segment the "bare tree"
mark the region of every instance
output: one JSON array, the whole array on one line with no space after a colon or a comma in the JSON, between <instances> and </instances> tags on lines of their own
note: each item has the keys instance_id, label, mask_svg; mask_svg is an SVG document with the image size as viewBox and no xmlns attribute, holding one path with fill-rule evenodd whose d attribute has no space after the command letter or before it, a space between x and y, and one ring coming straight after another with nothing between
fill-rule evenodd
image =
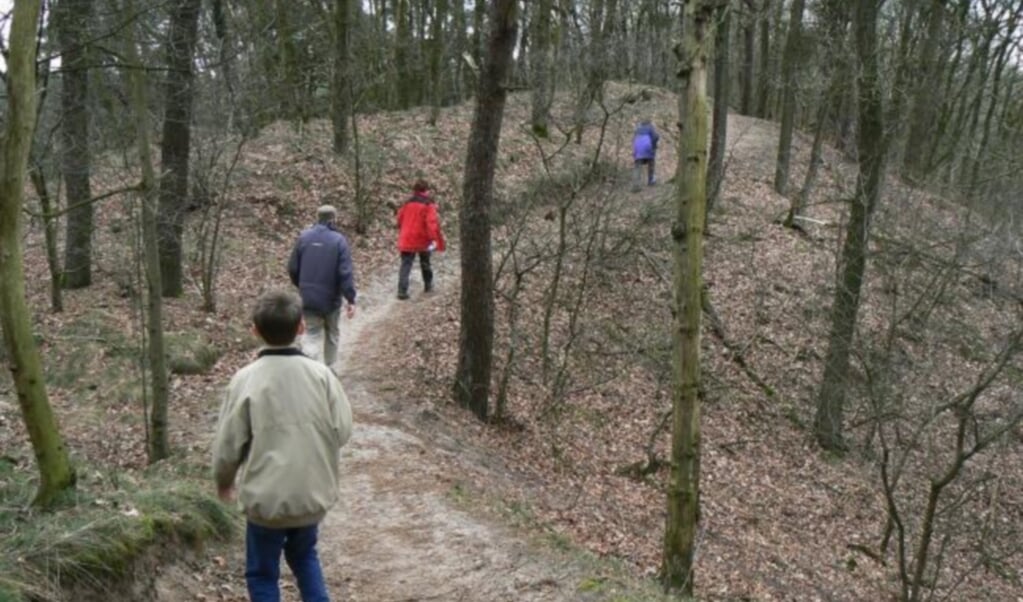
<instances>
[{"instance_id":1,"label":"bare tree","mask_svg":"<svg viewBox=\"0 0 1023 602\"><path fill-rule=\"evenodd\" d=\"M47 507L64 491L73 487L76 479L65 445L46 393L39 352L33 336L31 315L25 297L25 279L21 246L21 213L27 163L36 121L35 59L36 55L36 32L40 11L40 1L20 0L14 6L9 46L6 56L7 72L5 80L8 100L0 166L0 287L0 324L21 412L34 452L40 476L39 485L33 504Z\"/></svg>"},{"instance_id":2,"label":"bare tree","mask_svg":"<svg viewBox=\"0 0 1023 602\"><path fill-rule=\"evenodd\" d=\"M188 195L192 111L194 91L193 61L197 36L198 18L202 0L174 0L171 4L171 16L167 41L167 73L164 85L164 115L161 145L161 167L163 174L159 182L158 226L160 237L160 253L162 290L165 296L177 297L183 293L183 226Z\"/></svg>"},{"instance_id":3,"label":"bare tree","mask_svg":"<svg viewBox=\"0 0 1023 602\"><path fill-rule=\"evenodd\" d=\"M61 135L61 169L65 183L68 205L76 207L68 213L66 222L65 265L64 285L69 288L81 288L91 285L92 242L94 209L91 202L89 114L87 108L88 86L88 59L86 42L89 22L93 8L93 0L58 0L53 10L53 20L61 50L61 102L62 106Z\"/></svg>"},{"instance_id":4,"label":"bare tree","mask_svg":"<svg viewBox=\"0 0 1023 602\"><path fill-rule=\"evenodd\" d=\"M843 418L850 351L855 330L866 265L866 254L872 216L881 197L888 142L885 133L881 83L878 66L877 23L881 0L865 0L855 5L854 21L858 68L858 143L859 165L855 197L852 201L838 272L837 285L831 311L831 322L825 366L818 398L814 429L818 443L827 450L840 450L845 448L843 436Z\"/></svg>"},{"instance_id":5,"label":"bare tree","mask_svg":"<svg viewBox=\"0 0 1023 602\"><path fill-rule=\"evenodd\" d=\"M714 95L711 146L708 169L708 191L706 205L708 213L711 211L719 195L725 172L725 147L727 136L727 118L731 94L730 57L730 47L732 11L729 1L721 3L715 18L714 39Z\"/></svg>"},{"instance_id":6,"label":"bare tree","mask_svg":"<svg viewBox=\"0 0 1023 602\"><path fill-rule=\"evenodd\" d=\"M139 157L142 173L141 204L144 262L147 286L145 319L148 342L147 350L152 394L150 415L147 426L148 444L147 452L150 464L169 457L168 422L168 382L163 331L162 271L158 246L159 242L154 197L157 185L150 148L147 92L133 28L129 28L126 41L127 77L129 82ZM128 0L128 8L133 10L133 0Z\"/></svg>"},{"instance_id":7,"label":"bare tree","mask_svg":"<svg viewBox=\"0 0 1023 602\"><path fill-rule=\"evenodd\" d=\"M494 315L490 209L493 197L493 180L507 91L505 83L517 37L517 0L496 0L491 4L489 44L481 75L466 160L459 228L462 278L459 356L453 392L456 400L469 409L481 420L487 419L493 351Z\"/></svg>"},{"instance_id":8,"label":"bare tree","mask_svg":"<svg viewBox=\"0 0 1023 602\"><path fill-rule=\"evenodd\" d=\"M548 137L548 116L552 95L551 35L552 5L552 0L540 0L538 6L531 14L532 39L531 66L530 74L532 89L532 101L531 110L532 130L537 136Z\"/></svg>"},{"instance_id":9,"label":"bare tree","mask_svg":"<svg viewBox=\"0 0 1023 602\"><path fill-rule=\"evenodd\" d=\"M350 0L334 0L332 36L334 45L332 86L331 91L331 115L333 130L333 151L338 154L346 153L349 146L349 124L353 110L351 94L352 87L349 80L352 76L350 42L352 11Z\"/></svg>"},{"instance_id":10,"label":"bare tree","mask_svg":"<svg viewBox=\"0 0 1023 602\"><path fill-rule=\"evenodd\" d=\"M671 458L667 489L667 512L662 561L662 578L666 590L688 596L693 594L697 527L700 515L699 487L701 446L700 421L701 390L700 349L701 336L703 236L706 211L707 139L708 135L706 81L709 42L707 30L716 7L712 0L687 0L684 5L682 42L677 50L679 62L679 116L680 138L676 199L677 213L672 229L672 242L675 267L673 318L673 404Z\"/></svg>"},{"instance_id":11,"label":"bare tree","mask_svg":"<svg viewBox=\"0 0 1023 602\"><path fill-rule=\"evenodd\" d=\"M797 74L797 62L801 61L803 39L802 24L805 0L792 0L789 25L782 64L783 96L781 122L774 185L775 191L782 195L788 194L788 185L792 139L795 126Z\"/></svg>"}]
</instances>

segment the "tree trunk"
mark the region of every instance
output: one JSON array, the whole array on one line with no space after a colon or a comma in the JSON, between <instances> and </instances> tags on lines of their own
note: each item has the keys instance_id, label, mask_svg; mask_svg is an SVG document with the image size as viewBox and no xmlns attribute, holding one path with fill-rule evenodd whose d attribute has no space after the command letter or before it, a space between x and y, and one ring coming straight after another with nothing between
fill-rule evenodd
<instances>
[{"instance_id":1,"label":"tree trunk","mask_svg":"<svg viewBox=\"0 0 1023 602\"><path fill-rule=\"evenodd\" d=\"M491 6L489 43L485 63L482 69L466 159L462 202L459 227L462 282L461 291L461 317L458 364L453 393L457 402L468 408L481 420L487 420L492 362L494 327L493 278L490 211L493 197L493 181L507 92L504 84L511 62L517 34L517 0L494 0Z\"/></svg>"},{"instance_id":2,"label":"tree trunk","mask_svg":"<svg viewBox=\"0 0 1023 602\"><path fill-rule=\"evenodd\" d=\"M62 295L63 275L59 261L58 236L58 219L54 214L54 205L51 199L42 164L36 163L30 169L30 178L39 200L44 222L44 234L47 262L50 273L50 288L51 310L55 313L63 312L63 299Z\"/></svg>"},{"instance_id":3,"label":"tree trunk","mask_svg":"<svg viewBox=\"0 0 1023 602\"><path fill-rule=\"evenodd\" d=\"M707 139L707 110L706 87L707 61L707 28L714 11L713 3L706 0L686 0L684 5L682 39L678 54L681 64L678 72L680 80L679 119L680 131L676 221L672 229L675 281L673 316L673 412L670 472L667 487L667 515L663 551L662 580L667 591L691 597L693 593L696 538L699 516L701 376L700 359L703 234L706 195Z\"/></svg>"},{"instance_id":4,"label":"tree trunk","mask_svg":"<svg viewBox=\"0 0 1023 602\"><path fill-rule=\"evenodd\" d=\"M821 98L818 109L811 152L810 162L805 176L803 185L798 194L794 195L791 202L789 211L783 223L785 227L791 228L795 226L796 218L801 215L815 186L820 167L823 161L822 155L824 135L828 118L828 96L826 92Z\"/></svg>"},{"instance_id":5,"label":"tree trunk","mask_svg":"<svg viewBox=\"0 0 1023 602\"><path fill-rule=\"evenodd\" d=\"M47 395L40 357L32 331L33 320L25 297L25 280L20 233L24 183L36 118L35 60L36 56L36 33L40 10L40 1L20 0L14 4L6 62L7 71L5 80L8 106L4 129L0 178L0 325L22 417L33 449L41 479L32 504L43 507L52 504L60 493L75 486L75 475Z\"/></svg>"},{"instance_id":6,"label":"tree trunk","mask_svg":"<svg viewBox=\"0 0 1023 602\"><path fill-rule=\"evenodd\" d=\"M533 48L530 75L532 83L532 99L531 112L532 130L537 136L547 138L549 131L548 116L551 100L552 83L550 50L551 46L551 23L552 0L540 0L538 9L532 12L532 42Z\"/></svg>"},{"instance_id":7,"label":"tree trunk","mask_svg":"<svg viewBox=\"0 0 1023 602\"><path fill-rule=\"evenodd\" d=\"M164 296L176 297L183 295L183 259L182 244L183 224L188 197L191 121L194 90L192 65L197 35L197 23L202 0L178 0L173 4L168 41L167 63L168 69L164 88L165 108L161 146L161 168L163 172L159 185L158 225L160 238L160 257L162 288Z\"/></svg>"},{"instance_id":8,"label":"tree trunk","mask_svg":"<svg viewBox=\"0 0 1023 602\"><path fill-rule=\"evenodd\" d=\"M771 43L771 26L769 9L771 0L763 0L758 17L760 27L759 46L759 61L757 77L757 102L756 117L767 118L771 81L770 57ZM779 2L783 0L773 0Z\"/></svg>"},{"instance_id":9,"label":"tree trunk","mask_svg":"<svg viewBox=\"0 0 1023 602\"><path fill-rule=\"evenodd\" d=\"M161 282L162 275L158 245L157 219L153 206L153 197L156 187L156 178L150 151L147 92L142 70L135 68L127 71L135 123L137 144L142 173L142 223L145 270L147 285L146 325L148 340L147 353L150 373L152 400L149 427L149 440L148 457L150 464L169 457L168 427L168 383L163 334ZM128 35L126 54L130 65L141 65L134 34L132 30Z\"/></svg>"},{"instance_id":10,"label":"tree trunk","mask_svg":"<svg viewBox=\"0 0 1023 602\"><path fill-rule=\"evenodd\" d=\"M397 0L395 7L395 53L394 57L398 76L397 87L398 109L408 109L412 103L412 82L413 78L410 51L411 39L411 31L408 4L408 0Z\"/></svg>"},{"instance_id":11,"label":"tree trunk","mask_svg":"<svg viewBox=\"0 0 1023 602\"><path fill-rule=\"evenodd\" d=\"M454 31L455 46L452 53L454 60L452 76L455 97L457 102L461 102L466 96L465 91L466 87L465 78L465 62L462 55L468 51L468 25L464 2L456 1L451 5Z\"/></svg>"},{"instance_id":12,"label":"tree trunk","mask_svg":"<svg viewBox=\"0 0 1023 602\"><path fill-rule=\"evenodd\" d=\"M741 93L740 112L744 115L753 115L753 107L755 51L756 24L753 12L755 8L754 0L745 0L746 8L742 25L743 41L743 58L741 80Z\"/></svg>"},{"instance_id":13,"label":"tree trunk","mask_svg":"<svg viewBox=\"0 0 1023 602\"><path fill-rule=\"evenodd\" d=\"M580 145L585 124L587 112L594 101L602 96L604 80L604 68L603 17L605 0L592 0L590 15L590 39L586 46L587 50L584 62L586 75L584 85L576 104L574 120L575 143Z\"/></svg>"},{"instance_id":14,"label":"tree trunk","mask_svg":"<svg viewBox=\"0 0 1023 602\"><path fill-rule=\"evenodd\" d=\"M823 5L818 17L821 19L825 36L829 43L822 51L822 62L826 66L825 73L830 70L830 78L827 86L820 96L816 116L816 121L810 163L800 192L792 197L789 211L784 221L786 227L795 227L795 219L801 215L816 184L819 169L822 163L822 153L825 136L834 118L833 112L840 104L838 100L846 95L846 76L848 63L845 44L848 33L848 8L844 0L832 0Z\"/></svg>"},{"instance_id":15,"label":"tree trunk","mask_svg":"<svg viewBox=\"0 0 1023 602\"><path fill-rule=\"evenodd\" d=\"M977 98L967 135L970 138L974 138L979 129L980 133L975 151L966 153L963 163L963 183L969 195L975 199L979 199L982 195L978 189L980 183L979 179L981 166L984 161L990 134L991 120L999 97L1003 72L1009 56L1009 51L1014 40L1011 34L1007 34L995 52L990 76L993 78L990 92L986 95L984 91L988 75L987 65L984 66L985 76L981 81L981 88L977 94ZM1007 21L998 27L1004 26L1007 32L1015 32L1018 12L1010 15ZM990 96L988 108L982 125L980 119L981 109L985 96ZM971 143L966 147L974 147Z\"/></svg>"},{"instance_id":16,"label":"tree trunk","mask_svg":"<svg viewBox=\"0 0 1023 602\"><path fill-rule=\"evenodd\" d=\"M471 56L478 70L482 67L484 47L484 35L486 26L487 6L486 0L475 0L473 7L473 32L470 40L471 52Z\"/></svg>"},{"instance_id":17,"label":"tree trunk","mask_svg":"<svg viewBox=\"0 0 1023 602\"><path fill-rule=\"evenodd\" d=\"M818 443L825 449L839 451L845 448L842 425L850 357L865 269L871 218L881 195L887 149L877 51L877 24L880 0L865 0L855 5L854 19L858 68L858 129L857 144L859 159L859 171L839 267L839 277L832 307L828 348L815 419L815 432Z\"/></svg>"},{"instance_id":18,"label":"tree trunk","mask_svg":"<svg viewBox=\"0 0 1023 602\"><path fill-rule=\"evenodd\" d=\"M969 190L976 199L986 197L987 186L981 182L981 165L985 164L997 107L1000 100L1002 82L1009 53L1009 38L1007 37L1000 48L994 71L994 75L988 108L984 120L977 153L973 162L973 168L970 178ZM1013 31L1019 15L1015 14L1007 30Z\"/></svg>"},{"instance_id":19,"label":"tree trunk","mask_svg":"<svg viewBox=\"0 0 1023 602\"><path fill-rule=\"evenodd\" d=\"M708 191L706 205L708 215L718 198L724 176L724 166L727 129L727 119L731 93L730 56L730 35L732 16L732 10L728 3L722 3L715 16L716 25L714 35L714 98L710 154L708 172Z\"/></svg>"},{"instance_id":20,"label":"tree trunk","mask_svg":"<svg viewBox=\"0 0 1023 602\"><path fill-rule=\"evenodd\" d=\"M351 62L349 41L350 37L351 0L335 0L334 4L333 19L334 23L333 32L334 57L332 75L331 112L333 140L332 150L337 154L343 154L347 152L349 144L349 126L352 109L351 86L349 80L351 76L350 67Z\"/></svg>"},{"instance_id":21,"label":"tree trunk","mask_svg":"<svg viewBox=\"0 0 1023 602\"><path fill-rule=\"evenodd\" d=\"M796 64L800 59L802 40L802 22L805 0L793 0L791 7L789 28L785 46L782 66L783 88L783 98L779 142L774 183L774 190L781 195L787 195L793 133L795 124L796 102Z\"/></svg>"},{"instance_id":22,"label":"tree trunk","mask_svg":"<svg viewBox=\"0 0 1023 602\"><path fill-rule=\"evenodd\" d=\"M71 289L83 288L91 285L91 258L94 208L91 204L89 130L89 116L87 108L88 86L88 60L86 43L93 4L92 0L60 0L53 8L53 21L59 41L62 65L61 72L61 169L66 189L67 206L76 208L69 210L66 221L65 262L64 286Z\"/></svg>"},{"instance_id":23,"label":"tree trunk","mask_svg":"<svg viewBox=\"0 0 1023 602\"><path fill-rule=\"evenodd\" d=\"M903 160L903 169L907 175L918 177L924 174L926 154L922 151L932 130L937 107L939 103L935 102L939 42L943 25L946 0L931 0L924 41L917 60L916 77L909 116L910 124Z\"/></svg>"},{"instance_id":24,"label":"tree trunk","mask_svg":"<svg viewBox=\"0 0 1023 602\"><path fill-rule=\"evenodd\" d=\"M445 54L445 31L443 26L448 13L447 0L435 0L435 10L432 22L430 47L430 83L432 110L430 116L430 125L436 125L443 102L443 61Z\"/></svg>"}]
</instances>

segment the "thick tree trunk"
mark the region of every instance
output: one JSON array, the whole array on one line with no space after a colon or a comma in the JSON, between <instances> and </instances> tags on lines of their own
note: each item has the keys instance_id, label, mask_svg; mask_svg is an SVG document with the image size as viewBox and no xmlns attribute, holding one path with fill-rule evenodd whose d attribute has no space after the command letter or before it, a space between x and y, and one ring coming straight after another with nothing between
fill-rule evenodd
<instances>
[{"instance_id":1,"label":"thick tree trunk","mask_svg":"<svg viewBox=\"0 0 1023 602\"><path fill-rule=\"evenodd\" d=\"M352 110L351 86L349 81L351 76L349 35L351 15L351 0L335 0L333 14L333 44L334 56L332 73L331 112L333 140L332 148L335 153L342 154L347 152L349 144L349 126Z\"/></svg>"},{"instance_id":2,"label":"thick tree trunk","mask_svg":"<svg viewBox=\"0 0 1023 602\"><path fill-rule=\"evenodd\" d=\"M177 0L173 5L169 29L167 58L168 70L164 87L165 108L161 146L161 166L163 174L159 184L158 224L160 240L160 261L162 277L162 289L165 296L177 297L183 294L183 254L182 245L183 225L188 195L191 122L193 99L193 59L197 35L197 25L201 0Z\"/></svg>"},{"instance_id":3,"label":"thick tree trunk","mask_svg":"<svg viewBox=\"0 0 1023 602\"><path fill-rule=\"evenodd\" d=\"M143 72L138 69L129 69L126 75L129 82L135 124L137 145L142 173L142 224L144 261L147 286L146 326L148 342L147 350L152 394L149 420L148 457L150 464L169 457L168 416L168 382L163 334L161 270L158 243L157 220L153 205L156 180L150 149L148 114L148 102ZM130 33L125 54L130 65L140 65L140 61L134 34Z\"/></svg>"},{"instance_id":4,"label":"thick tree trunk","mask_svg":"<svg viewBox=\"0 0 1023 602\"><path fill-rule=\"evenodd\" d=\"M457 402L468 408L481 420L487 420L492 363L494 326L493 278L490 211L493 198L493 181L507 92L504 86L511 62L517 34L517 0L494 0L491 6L489 44L481 75L466 160L459 228L462 279L459 357L453 392Z\"/></svg>"},{"instance_id":5,"label":"thick tree trunk","mask_svg":"<svg viewBox=\"0 0 1023 602\"><path fill-rule=\"evenodd\" d=\"M14 5L6 63L7 75L5 80L8 106L1 149L0 176L0 325L22 417L32 445L40 475L39 485L33 504L44 507L52 504L60 493L75 486L75 475L47 395L40 357L32 331L33 322L25 297L25 279L20 234L23 194L26 170L36 118L35 66L37 25L40 11L40 1L20 0Z\"/></svg>"},{"instance_id":6,"label":"thick tree trunk","mask_svg":"<svg viewBox=\"0 0 1023 602\"><path fill-rule=\"evenodd\" d=\"M727 119L731 95L730 51L732 12L731 8L727 2L720 6L715 16L714 49L714 98L710 154L708 170L708 190L706 206L709 215L718 198L724 176L724 167L727 132Z\"/></svg>"},{"instance_id":7,"label":"thick tree trunk","mask_svg":"<svg viewBox=\"0 0 1023 602\"><path fill-rule=\"evenodd\" d=\"M91 263L94 207L91 203L89 131L89 117L87 108L88 86L88 59L85 41L88 37L88 26L93 6L93 0L61 0L54 5L53 18L61 51L61 104L62 108L61 129L61 169L66 189L67 205L74 208L67 213L63 286L74 289L91 285Z\"/></svg>"},{"instance_id":8,"label":"thick tree trunk","mask_svg":"<svg viewBox=\"0 0 1023 602\"><path fill-rule=\"evenodd\" d=\"M705 215L708 124L706 90L708 26L714 11L713 3L707 0L686 0L684 5L682 41L680 45L679 154L676 197L677 215L672 229L675 288L673 314L673 412L670 472L667 487L667 515L663 551L662 578L666 591L691 597L694 589L694 568L700 499L699 492L701 445L700 422L702 388L700 362L703 231Z\"/></svg>"},{"instance_id":9,"label":"thick tree trunk","mask_svg":"<svg viewBox=\"0 0 1023 602\"><path fill-rule=\"evenodd\" d=\"M786 40L782 65L783 89L783 98L779 141L774 182L774 190L783 196L788 193L788 184L792 141L795 124L796 102L796 64L800 59L802 39L802 22L805 0L793 0L791 7L789 28Z\"/></svg>"},{"instance_id":10,"label":"thick tree trunk","mask_svg":"<svg viewBox=\"0 0 1023 602\"><path fill-rule=\"evenodd\" d=\"M533 49L531 55L532 60L530 74L532 85L532 96L531 113L532 131L538 136L546 138L548 134L548 116L551 100L552 83L551 68L551 24L552 0L540 0L537 9L533 11L531 24Z\"/></svg>"},{"instance_id":11,"label":"thick tree trunk","mask_svg":"<svg viewBox=\"0 0 1023 602\"><path fill-rule=\"evenodd\" d=\"M859 78L858 85L858 137L859 171L840 262L838 283L832 307L828 347L815 420L815 432L818 443L825 449L837 451L844 449L843 418L852 341L855 330L865 269L871 218L881 195L887 149L877 51L877 24L880 0L865 0L856 4L854 19Z\"/></svg>"}]
</instances>

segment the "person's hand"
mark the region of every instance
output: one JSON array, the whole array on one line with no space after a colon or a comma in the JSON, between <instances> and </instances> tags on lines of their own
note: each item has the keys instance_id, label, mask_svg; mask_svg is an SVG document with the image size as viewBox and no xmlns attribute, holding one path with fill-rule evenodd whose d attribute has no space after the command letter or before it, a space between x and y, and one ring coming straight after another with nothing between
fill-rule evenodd
<instances>
[{"instance_id":1,"label":"person's hand","mask_svg":"<svg viewBox=\"0 0 1023 602\"><path fill-rule=\"evenodd\" d=\"M235 489L233 485L225 488L223 487L217 487L217 493L218 497L222 502L227 503L233 503L235 498Z\"/></svg>"},{"instance_id":2,"label":"person's hand","mask_svg":"<svg viewBox=\"0 0 1023 602\"><path fill-rule=\"evenodd\" d=\"M435 251L437 244L433 241L431 241L428 246L427 251L431 252Z\"/></svg>"},{"instance_id":3,"label":"person's hand","mask_svg":"<svg viewBox=\"0 0 1023 602\"><path fill-rule=\"evenodd\" d=\"M346 308L346 315L348 319L353 319L355 315L356 308L355 304L349 303Z\"/></svg>"}]
</instances>

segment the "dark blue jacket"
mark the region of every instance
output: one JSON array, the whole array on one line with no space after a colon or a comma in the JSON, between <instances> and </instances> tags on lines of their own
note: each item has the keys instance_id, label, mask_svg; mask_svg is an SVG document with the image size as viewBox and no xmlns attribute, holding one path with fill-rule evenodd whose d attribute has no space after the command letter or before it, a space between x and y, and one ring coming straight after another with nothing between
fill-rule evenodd
<instances>
[{"instance_id":1,"label":"dark blue jacket","mask_svg":"<svg viewBox=\"0 0 1023 602\"><path fill-rule=\"evenodd\" d=\"M344 236L328 225L317 224L301 233L295 245L288 263L289 275L293 284L298 287L303 304L303 309L315 313L325 314L338 310L342 304L342 297L351 304L355 304L356 294L351 255L348 243Z\"/></svg>"}]
</instances>

